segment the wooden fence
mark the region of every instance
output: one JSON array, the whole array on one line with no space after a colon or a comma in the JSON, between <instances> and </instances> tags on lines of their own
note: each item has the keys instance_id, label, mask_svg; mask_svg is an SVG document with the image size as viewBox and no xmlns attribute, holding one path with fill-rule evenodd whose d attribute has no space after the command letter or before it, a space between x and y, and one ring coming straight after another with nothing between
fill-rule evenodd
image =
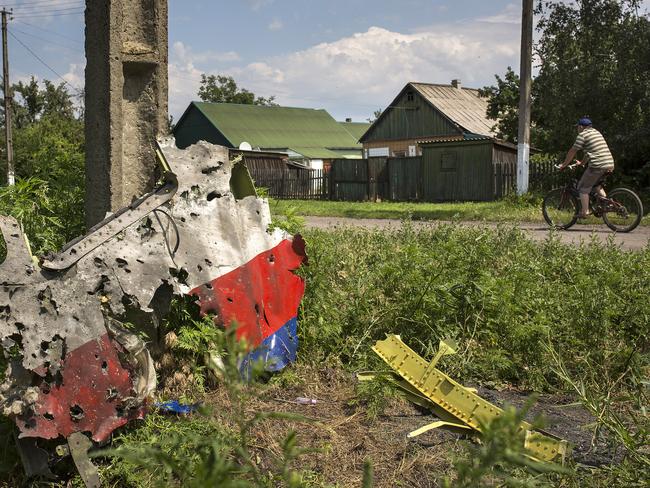
<instances>
[{"instance_id":1,"label":"wooden fence","mask_svg":"<svg viewBox=\"0 0 650 488\"><path fill-rule=\"evenodd\" d=\"M265 188L269 196L280 199L329 199L330 188L328 175L322 170L314 170L295 168L264 168L254 167L249 170L257 188Z\"/></svg>"},{"instance_id":2,"label":"wooden fence","mask_svg":"<svg viewBox=\"0 0 650 488\"><path fill-rule=\"evenodd\" d=\"M321 199L345 201L426 201L424 187L427 183L423 177L423 157L405 157L403 158L376 158L349 160L334 160L329 172L289 167L262 167L252 164L249 170L257 188L266 188L269 196L280 199ZM529 169L529 189L533 191L543 191L559 185L565 181L566 175L558 173L553 167L554 161L531 162ZM499 199L515 192L517 176L516 162L493 163L493 191L494 199ZM463 184L461 180L456 184Z\"/></svg>"},{"instance_id":3,"label":"wooden fence","mask_svg":"<svg viewBox=\"0 0 650 488\"><path fill-rule=\"evenodd\" d=\"M567 176L559 172L554 167L555 161L551 160L530 162L529 167L529 191L547 191L554 187L559 186L564 183ZM496 199L501 198L510 194L516 193L517 173L517 162L494 163L494 195Z\"/></svg>"}]
</instances>

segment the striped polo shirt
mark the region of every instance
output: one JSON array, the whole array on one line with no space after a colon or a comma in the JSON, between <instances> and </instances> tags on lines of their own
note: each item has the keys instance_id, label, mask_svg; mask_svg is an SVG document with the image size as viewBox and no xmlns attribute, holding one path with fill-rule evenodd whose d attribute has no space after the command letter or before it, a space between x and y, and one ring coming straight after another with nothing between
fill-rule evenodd
<instances>
[{"instance_id":1,"label":"striped polo shirt","mask_svg":"<svg viewBox=\"0 0 650 488\"><path fill-rule=\"evenodd\" d=\"M595 168L613 168L614 164L614 160L607 144L604 138L600 132L590 126L579 133L573 147L578 150L584 150L589 159L589 166Z\"/></svg>"}]
</instances>

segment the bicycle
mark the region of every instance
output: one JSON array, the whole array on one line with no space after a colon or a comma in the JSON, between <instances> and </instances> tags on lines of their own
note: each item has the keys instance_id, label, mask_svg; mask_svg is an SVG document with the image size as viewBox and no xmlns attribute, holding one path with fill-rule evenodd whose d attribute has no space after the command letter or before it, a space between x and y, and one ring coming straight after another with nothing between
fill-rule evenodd
<instances>
[{"instance_id":1,"label":"bicycle","mask_svg":"<svg viewBox=\"0 0 650 488\"><path fill-rule=\"evenodd\" d=\"M608 227L616 232L630 232L638 226L643 216L643 205L637 194L628 188L616 188L610 191L606 197L602 197L595 189L601 186L610 172L602 176L594 186L589 196L589 206L593 216L601 218ZM580 208L579 192L577 188L578 180L574 178L564 187L552 189L543 199L542 212L545 220L550 227L561 230L567 230L577 222ZM567 167L573 169L579 165L574 164Z\"/></svg>"}]
</instances>

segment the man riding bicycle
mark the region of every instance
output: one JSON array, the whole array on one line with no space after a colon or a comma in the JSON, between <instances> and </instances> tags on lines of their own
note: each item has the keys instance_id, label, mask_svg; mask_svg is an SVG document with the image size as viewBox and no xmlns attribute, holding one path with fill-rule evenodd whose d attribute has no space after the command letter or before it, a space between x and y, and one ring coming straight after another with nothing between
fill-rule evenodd
<instances>
[{"instance_id":1,"label":"man riding bicycle","mask_svg":"<svg viewBox=\"0 0 650 488\"><path fill-rule=\"evenodd\" d=\"M579 216L582 219L586 218L591 214L589 211L589 195L592 189L606 173L611 172L614 168L614 160L607 144L601 133L592 127L592 122L588 117L584 117L579 120L577 125L578 135L575 142L568 152L564 161L559 167L560 171L572 162L579 150L584 150L584 160L576 162L580 165L589 164L578 184L578 189L580 196L581 210ZM604 189L599 184L597 191L602 197L606 197Z\"/></svg>"}]
</instances>

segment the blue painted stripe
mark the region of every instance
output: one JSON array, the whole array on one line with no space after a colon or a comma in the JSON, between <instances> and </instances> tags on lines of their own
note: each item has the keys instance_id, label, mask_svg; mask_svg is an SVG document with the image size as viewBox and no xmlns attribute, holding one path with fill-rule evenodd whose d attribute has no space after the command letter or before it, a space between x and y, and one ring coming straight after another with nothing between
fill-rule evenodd
<instances>
[{"instance_id":1,"label":"blue painted stripe","mask_svg":"<svg viewBox=\"0 0 650 488\"><path fill-rule=\"evenodd\" d=\"M240 365L240 371L243 378L250 379L254 366L259 362L263 366L263 371L273 372L280 371L288 365L296 360L298 343L297 330L297 318L294 317L274 333L265 339L260 346L245 356Z\"/></svg>"}]
</instances>

